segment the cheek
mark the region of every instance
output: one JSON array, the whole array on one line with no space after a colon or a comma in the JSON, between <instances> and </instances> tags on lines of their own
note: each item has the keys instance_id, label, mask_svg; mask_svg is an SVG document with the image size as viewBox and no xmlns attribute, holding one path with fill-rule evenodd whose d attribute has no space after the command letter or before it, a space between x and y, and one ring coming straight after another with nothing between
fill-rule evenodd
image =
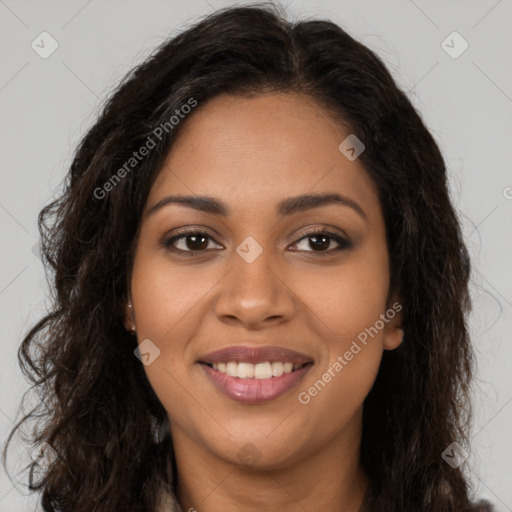
<instances>
[{"instance_id":1,"label":"cheek","mask_svg":"<svg viewBox=\"0 0 512 512\"><path fill-rule=\"evenodd\" d=\"M159 355L148 365L144 366L144 370L152 387L163 407L168 411L191 411L195 403L191 401L187 387L187 368L184 363L187 341L193 334L193 330L197 327L198 313L201 308L201 301L212 286L206 276L183 265L179 267L170 264L168 258L148 254L142 248L136 255L132 272L131 283L132 302L135 314L138 341L140 345L147 338L158 347ZM186 425L191 415L185 413L179 422Z\"/></svg>"},{"instance_id":2,"label":"cheek","mask_svg":"<svg viewBox=\"0 0 512 512\"><path fill-rule=\"evenodd\" d=\"M373 386L381 360L382 352L376 345L361 347L361 351L353 356L349 362L345 355L346 351L340 351L339 355L342 359L338 361L338 354L323 369L323 373L319 372L315 379L309 382L307 387L300 389L297 398L300 415L304 430L314 430L322 432L322 437L327 438L337 435L343 426L347 426L361 411L362 404ZM322 418L321 424L318 426L318 418Z\"/></svg>"},{"instance_id":3,"label":"cheek","mask_svg":"<svg viewBox=\"0 0 512 512\"><path fill-rule=\"evenodd\" d=\"M191 265L173 265L164 257L157 257L147 258L148 264L144 263L145 254L141 250L140 259L140 264L135 260L132 276L132 294L138 334L147 338L158 340L167 350L171 340L174 347L179 347L180 340L186 339L187 325L197 325L197 317L201 308L201 304L207 299L208 293L218 281L218 272L199 271L197 266Z\"/></svg>"},{"instance_id":4,"label":"cheek","mask_svg":"<svg viewBox=\"0 0 512 512\"><path fill-rule=\"evenodd\" d=\"M203 442L205 433L201 433L200 425L208 425L208 434L222 438L223 432L216 431L217 422L212 422L212 412L210 407L204 404L200 394L190 386L188 374L181 361L172 354L169 350L165 350L151 365L144 368L146 374L152 388L162 406L167 413L171 426L177 425L199 444Z\"/></svg>"},{"instance_id":5,"label":"cheek","mask_svg":"<svg viewBox=\"0 0 512 512\"><path fill-rule=\"evenodd\" d=\"M298 277L294 287L294 292L314 315L306 315L315 325L310 325L315 331L320 329L326 341L340 351L366 329L374 325L380 314L385 313L389 284L389 277L386 258L366 257L362 256L349 259L346 264L331 269L327 272L317 273L313 277L304 272L305 277Z\"/></svg>"},{"instance_id":6,"label":"cheek","mask_svg":"<svg viewBox=\"0 0 512 512\"><path fill-rule=\"evenodd\" d=\"M304 407L304 411L322 413L328 409L324 426L326 430L336 430L340 424L344 424L358 410L374 383L381 361L383 349L384 330L375 327L381 326L380 315L386 312L386 302L389 286L388 263L382 252L375 251L376 256L369 252L359 258L355 258L324 276L316 275L314 285L307 288L305 284L300 292L307 300L308 307L314 314L309 316L313 329L318 331L320 326L325 346L325 350L315 377L307 382L299 391L298 402Z\"/></svg>"}]
</instances>

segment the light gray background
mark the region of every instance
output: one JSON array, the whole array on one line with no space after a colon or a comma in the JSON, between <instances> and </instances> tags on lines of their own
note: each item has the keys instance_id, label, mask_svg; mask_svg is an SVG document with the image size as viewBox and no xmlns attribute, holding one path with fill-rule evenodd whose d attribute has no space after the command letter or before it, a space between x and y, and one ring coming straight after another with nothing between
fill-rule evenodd
<instances>
[{"instance_id":1,"label":"light gray background","mask_svg":"<svg viewBox=\"0 0 512 512\"><path fill-rule=\"evenodd\" d=\"M472 294L474 302L471 329L480 367L475 387L475 421L470 458L475 495L490 498L500 511L512 511L512 442L509 434L512 423L511 331L512 327L512 274L510 270L512 237L512 0L455 1L399 0L387 1L293 0L287 10L292 17L314 16L332 19L379 54L420 111L442 149L449 169L453 200L460 211L466 240L473 258ZM17 349L23 335L44 310L47 289L41 263L32 249L38 240L36 221L39 210L53 197L69 166L76 144L91 124L102 101L128 69L143 60L156 45L202 15L231 4L221 0L77 1L0 0L0 123L2 136L0 142L0 221L1 231L0 276L1 347L0 368L0 443L19 416L18 405L27 385L17 365ZM0 468L0 512L24 512L37 509L37 496L28 497L21 486L15 487ZM60 46L48 59L42 59L30 46L43 30L49 32ZM444 51L440 43L455 30L469 43L469 48L455 60ZM16 443L9 465L19 471L28 456L27 449ZM461 43L447 41L457 51Z\"/></svg>"}]
</instances>

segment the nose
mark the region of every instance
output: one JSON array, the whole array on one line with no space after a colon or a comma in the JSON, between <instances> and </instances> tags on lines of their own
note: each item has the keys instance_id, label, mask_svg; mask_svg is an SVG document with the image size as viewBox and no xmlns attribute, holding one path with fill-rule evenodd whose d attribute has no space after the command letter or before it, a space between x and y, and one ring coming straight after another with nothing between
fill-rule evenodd
<instances>
[{"instance_id":1,"label":"nose","mask_svg":"<svg viewBox=\"0 0 512 512\"><path fill-rule=\"evenodd\" d=\"M284 271L284 267L273 263L270 251L265 250L252 262L246 261L236 253L233 256L233 264L232 268L221 282L214 307L217 318L225 323L239 324L248 329L256 330L266 327L271 324L278 324L289 321L297 311L297 300L292 290L294 284L290 282L290 273Z\"/></svg>"}]
</instances>

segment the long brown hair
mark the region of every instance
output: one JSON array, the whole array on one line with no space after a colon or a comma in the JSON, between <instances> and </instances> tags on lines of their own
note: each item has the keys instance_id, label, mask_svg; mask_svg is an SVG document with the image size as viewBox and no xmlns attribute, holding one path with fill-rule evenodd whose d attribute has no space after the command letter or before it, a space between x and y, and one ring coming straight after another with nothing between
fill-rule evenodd
<instances>
[{"instance_id":1,"label":"long brown hair","mask_svg":"<svg viewBox=\"0 0 512 512\"><path fill-rule=\"evenodd\" d=\"M42 210L38 219L44 257L54 290L52 308L26 335L19 350L20 363L41 403L21 419L16 429L33 420L33 445L47 442L58 455L44 470L34 462L30 464L29 488L41 493L44 511L74 512L154 511L158 489L176 479L166 413L154 393L137 358L133 354L137 342L123 328L123 315L134 240L149 190L184 121L155 134L191 97L200 105L218 94L257 94L262 91L301 92L330 112L367 146L359 158L378 188L385 219L390 252L392 288L398 290L404 307L404 343L396 350L384 353L378 377L364 404L361 461L370 481L363 508L367 512L458 512L471 509L468 480L460 467L453 468L442 459L442 453L453 441L467 447L470 412L468 393L474 366L466 324L470 265L457 217L449 198L445 165L438 146L404 92L399 89L379 57L330 21L288 22L276 7L260 5L219 10L160 46L151 57L131 71L108 100L95 123L79 144L61 196ZM157 145L132 169L119 170L152 134Z\"/></svg>"}]
</instances>

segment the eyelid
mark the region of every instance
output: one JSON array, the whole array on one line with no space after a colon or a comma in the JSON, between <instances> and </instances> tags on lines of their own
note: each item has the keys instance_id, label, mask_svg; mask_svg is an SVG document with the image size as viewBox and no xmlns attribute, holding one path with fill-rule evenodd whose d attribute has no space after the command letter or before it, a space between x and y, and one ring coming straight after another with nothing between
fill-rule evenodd
<instances>
[{"instance_id":1,"label":"eyelid","mask_svg":"<svg viewBox=\"0 0 512 512\"><path fill-rule=\"evenodd\" d=\"M173 247L173 243L180 239L185 238L192 235L205 235L211 241L218 245L223 245L217 241L215 237L210 234L207 229L198 226L196 227L190 227L182 228L176 232L171 235L165 234L160 241L160 245L166 249L179 254L187 254L191 255L197 253L202 253L211 252L208 250L203 250L199 251L187 250L187 251L179 249Z\"/></svg>"},{"instance_id":2,"label":"eyelid","mask_svg":"<svg viewBox=\"0 0 512 512\"><path fill-rule=\"evenodd\" d=\"M325 224L318 224L317 226L305 228L299 232L299 235L293 235L296 236L300 236L301 238L312 235L324 233L340 237L346 239L347 242L351 242L351 239L345 231L337 227L331 225Z\"/></svg>"},{"instance_id":3,"label":"eyelid","mask_svg":"<svg viewBox=\"0 0 512 512\"><path fill-rule=\"evenodd\" d=\"M333 226L325 225L317 225L317 226L303 229L301 233L294 235L293 241L286 246L295 245L310 237L324 235L337 243L339 247L325 251L316 251L312 250L308 251L296 250L292 252L300 252L313 253L319 255L331 255L353 247L353 243L348 235L342 230ZM188 250L178 249L172 245L178 240L186 237L190 235L204 235L212 242L223 247L221 243L204 228L199 226L192 226L188 227L184 227L170 236L166 235L161 239L160 244L165 248L177 254L184 255L194 255L194 254L211 252L211 249L195 250ZM335 230L342 232L337 234Z\"/></svg>"},{"instance_id":4,"label":"eyelid","mask_svg":"<svg viewBox=\"0 0 512 512\"><path fill-rule=\"evenodd\" d=\"M345 233L339 234L324 227L322 228L314 228L303 232L301 236L294 241L291 245L297 245L305 239L316 236L324 235L326 236L338 244L337 248L332 249L325 251L316 251L312 250L308 251L303 251L297 250L294 252L299 252L312 253L321 256L328 256L342 252L353 247L353 243Z\"/></svg>"}]
</instances>

